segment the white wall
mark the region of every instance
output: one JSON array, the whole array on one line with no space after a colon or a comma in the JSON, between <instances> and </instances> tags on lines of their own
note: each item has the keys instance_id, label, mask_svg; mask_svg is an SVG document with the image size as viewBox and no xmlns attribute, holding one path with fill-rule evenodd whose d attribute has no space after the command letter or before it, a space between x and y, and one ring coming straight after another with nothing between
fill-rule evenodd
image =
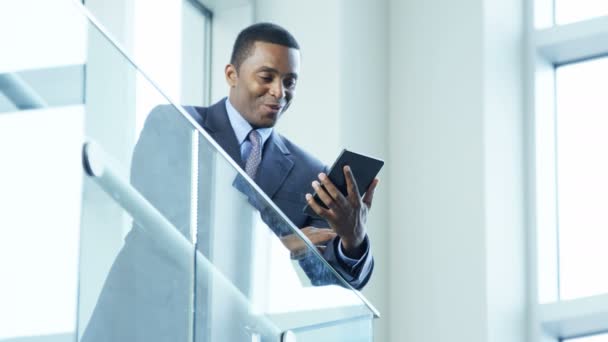
<instances>
[{"instance_id":1,"label":"white wall","mask_svg":"<svg viewBox=\"0 0 608 342\"><path fill-rule=\"evenodd\" d=\"M327 163L331 163L340 151L339 132L336 128L340 123L340 62L339 57L340 9L339 2L318 0L289 2L277 0L259 0L256 9L256 22L269 21L283 26L295 36L301 48L301 66L296 95L291 106L281 119L278 128L283 134Z\"/></svg>"},{"instance_id":2,"label":"white wall","mask_svg":"<svg viewBox=\"0 0 608 342\"><path fill-rule=\"evenodd\" d=\"M522 90L520 78L522 73L522 1L466 0L457 2L442 0L412 1L390 0L390 164L391 180L390 209L390 341L525 341L525 283L522 169Z\"/></svg>"},{"instance_id":3,"label":"white wall","mask_svg":"<svg viewBox=\"0 0 608 342\"><path fill-rule=\"evenodd\" d=\"M253 9L251 5L239 5L232 7L230 6L215 8L212 26L212 57L211 74L212 72L211 92L212 104L220 99L227 96L229 89L224 76L224 68L229 62L234 41L241 29L253 23Z\"/></svg>"},{"instance_id":4,"label":"white wall","mask_svg":"<svg viewBox=\"0 0 608 342\"><path fill-rule=\"evenodd\" d=\"M391 200L390 213L391 241L389 245L391 277L390 291L391 305L389 316L392 341L484 341L486 334L484 251L483 176L482 60L481 3L476 0L453 2L435 0L422 3L413 1L391 1L390 53L390 144Z\"/></svg>"}]
</instances>

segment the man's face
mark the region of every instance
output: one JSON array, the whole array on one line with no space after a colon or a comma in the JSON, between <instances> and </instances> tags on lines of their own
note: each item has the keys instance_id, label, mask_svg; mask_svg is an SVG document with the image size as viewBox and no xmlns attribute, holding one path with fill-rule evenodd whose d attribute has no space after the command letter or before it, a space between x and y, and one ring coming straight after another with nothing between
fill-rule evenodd
<instances>
[{"instance_id":1,"label":"man's face","mask_svg":"<svg viewBox=\"0 0 608 342\"><path fill-rule=\"evenodd\" d=\"M296 83L300 64L300 55L299 50L280 45L258 41L254 43L252 52L241 64L238 71L232 63L226 66L225 74L227 81L231 88L229 98L231 103L254 128L261 128L274 127L279 117L288 107L295 94Z\"/></svg>"}]
</instances>

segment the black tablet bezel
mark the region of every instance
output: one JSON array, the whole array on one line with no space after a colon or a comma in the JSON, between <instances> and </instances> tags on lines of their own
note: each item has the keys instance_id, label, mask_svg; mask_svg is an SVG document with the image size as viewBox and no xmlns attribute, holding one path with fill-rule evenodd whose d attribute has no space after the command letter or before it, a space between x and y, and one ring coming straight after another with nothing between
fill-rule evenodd
<instances>
[{"instance_id":1,"label":"black tablet bezel","mask_svg":"<svg viewBox=\"0 0 608 342\"><path fill-rule=\"evenodd\" d=\"M331 167L328 176L332 182L342 193L344 196L348 195L346 181L343 169L347 164L350 167L356 181L359 191L361 197L367 190L383 166L385 161L345 149L344 148L338 157ZM307 215L319 217L307 203L303 210ZM322 207L327 208L315 191L313 198Z\"/></svg>"}]
</instances>

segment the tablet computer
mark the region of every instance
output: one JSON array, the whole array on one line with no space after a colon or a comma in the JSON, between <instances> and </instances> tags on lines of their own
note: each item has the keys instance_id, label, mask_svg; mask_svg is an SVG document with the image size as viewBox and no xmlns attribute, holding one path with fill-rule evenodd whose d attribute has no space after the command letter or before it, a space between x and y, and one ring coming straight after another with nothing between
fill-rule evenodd
<instances>
[{"instance_id":1,"label":"tablet computer","mask_svg":"<svg viewBox=\"0 0 608 342\"><path fill-rule=\"evenodd\" d=\"M383 160L378 159L344 149L330 168L328 177L340 192L345 196L348 194L346 181L343 169L347 164L350 167L357 184L360 196L362 196L367 190L384 164ZM319 217L307 203L303 210L307 215ZM315 191L313 198L321 207L327 208Z\"/></svg>"}]
</instances>

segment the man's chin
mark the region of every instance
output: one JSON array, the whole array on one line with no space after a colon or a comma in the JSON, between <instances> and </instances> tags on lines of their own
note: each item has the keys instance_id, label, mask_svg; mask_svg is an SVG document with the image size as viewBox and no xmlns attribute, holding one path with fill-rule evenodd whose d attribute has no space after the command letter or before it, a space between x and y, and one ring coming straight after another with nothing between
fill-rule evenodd
<instances>
[{"instance_id":1,"label":"man's chin","mask_svg":"<svg viewBox=\"0 0 608 342\"><path fill-rule=\"evenodd\" d=\"M278 120L278 114L272 113L267 113L260 116L260 120L259 120L254 124L259 128L271 128L275 126Z\"/></svg>"},{"instance_id":2,"label":"man's chin","mask_svg":"<svg viewBox=\"0 0 608 342\"><path fill-rule=\"evenodd\" d=\"M276 125L276 121L268 122L269 121L265 121L260 123L256 125L255 124L256 128L272 128Z\"/></svg>"}]
</instances>

